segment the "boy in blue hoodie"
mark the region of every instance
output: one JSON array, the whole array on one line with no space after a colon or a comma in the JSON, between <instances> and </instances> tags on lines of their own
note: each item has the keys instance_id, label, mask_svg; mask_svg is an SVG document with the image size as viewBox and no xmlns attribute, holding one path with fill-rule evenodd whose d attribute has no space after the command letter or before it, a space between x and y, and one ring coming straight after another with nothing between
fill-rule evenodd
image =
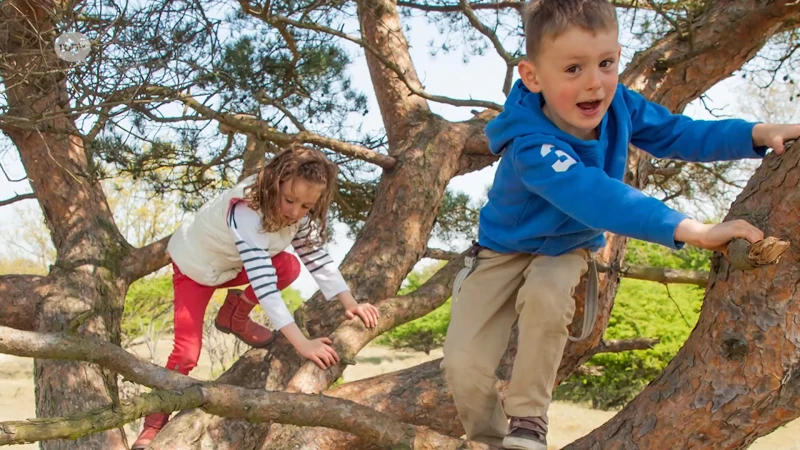
<instances>
[{"instance_id":1,"label":"boy in blue hoodie","mask_svg":"<svg viewBox=\"0 0 800 450\"><path fill-rule=\"evenodd\" d=\"M485 128L492 153L502 154L487 202L480 215L479 240L474 252L472 271L456 289L442 365L468 438L512 449L546 450L547 410L574 311L573 290L590 265L591 253L605 246L604 231L661 244L677 250L685 243L719 252L736 236L754 242L764 238L761 231L741 219L714 225L697 222L623 183L629 142L657 157L703 162L763 157L767 146L782 154L785 140L799 137L800 125L751 124L740 120L698 121L673 113L618 84L619 42L615 8L606 0L540 0L529 5L524 13L527 58L518 65L520 77L507 98L504 111ZM518 349L503 409L496 387L495 371L506 348L514 320L518 319Z\"/></svg>"}]
</instances>

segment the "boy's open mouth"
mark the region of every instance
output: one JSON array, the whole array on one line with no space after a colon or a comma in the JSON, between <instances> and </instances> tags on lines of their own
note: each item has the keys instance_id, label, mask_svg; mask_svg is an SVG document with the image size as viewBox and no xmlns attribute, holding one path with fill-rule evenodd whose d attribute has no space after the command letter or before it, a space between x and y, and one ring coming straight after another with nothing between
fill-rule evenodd
<instances>
[{"instance_id":1,"label":"boy's open mouth","mask_svg":"<svg viewBox=\"0 0 800 450\"><path fill-rule=\"evenodd\" d=\"M581 109L586 112L590 112L594 111L600 107L601 101L599 100L594 100L596 101L582 102L577 104L577 106Z\"/></svg>"}]
</instances>

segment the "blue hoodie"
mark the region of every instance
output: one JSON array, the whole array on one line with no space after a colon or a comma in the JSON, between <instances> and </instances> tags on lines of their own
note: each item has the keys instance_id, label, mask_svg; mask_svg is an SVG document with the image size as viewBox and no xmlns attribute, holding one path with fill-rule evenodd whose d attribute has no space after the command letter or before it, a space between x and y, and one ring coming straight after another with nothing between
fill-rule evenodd
<instances>
[{"instance_id":1,"label":"blue hoodie","mask_svg":"<svg viewBox=\"0 0 800 450\"><path fill-rule=\"evenodd\" d=\"M687 217L622 182L626 169L628 142L657 157L702 162L762 157L767 148L753 148L752 129L755 124L740 120L696 121L682 115L673 115L665 108L650 101L619 84L609 109L598 127L598 140L581 140L557 128L542 112L543 97L530 91L518 80L506 101L504 111L486 126L491 152L502 154L486 204L480 212L479 244L500 253L520 252L556 256L582 247L595 251L605 245L604 231L661 244L677 250L683 244L674 240L675 227Z\"/></svg>"}]
</instances>

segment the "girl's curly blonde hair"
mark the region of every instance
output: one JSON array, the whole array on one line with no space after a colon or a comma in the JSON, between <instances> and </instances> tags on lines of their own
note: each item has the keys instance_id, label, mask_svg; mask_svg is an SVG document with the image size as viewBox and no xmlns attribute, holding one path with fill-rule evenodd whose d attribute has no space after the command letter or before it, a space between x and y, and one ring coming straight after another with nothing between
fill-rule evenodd
<instances>
[{"instance_id":1,"label":"girl's curly blonde hair","mask_svg":"<svg viewBox=\"0 0 800 450\"><path fill-rule=\"evenodd\" d=\"M308 238L308 244L323 245L327 239L327 218L329 206L335 193L338 168L320 150L299 146L292 146L279 153L262 166L253 184L245 188L245 199L251 207L260 213L262 230L266 232L277 232L282 226L280 208L281 201L280 184L291 179L299 178L311 183L324 185L325 188L315 204L308 213L310 220L309 224L311 228Z\"/></svg>"}]
</instances>

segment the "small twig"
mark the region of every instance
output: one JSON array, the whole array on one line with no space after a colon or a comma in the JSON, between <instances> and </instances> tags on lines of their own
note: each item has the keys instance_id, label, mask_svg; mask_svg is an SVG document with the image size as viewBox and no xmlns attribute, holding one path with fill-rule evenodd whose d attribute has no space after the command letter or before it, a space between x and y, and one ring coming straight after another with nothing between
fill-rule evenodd
<instances>
[{"instance_id":1,"label":"small twig","mask_svg":"<svg viewBox=\"0 0 800 450\"><path fill-rule=\"evenodd\" d=\"M669 285L668 284L664 284L665 287L667 292L668 297L672 300L673 303L676 307L683 320L687 326L688 328L692 328L676 301L671 294L669 289Z\"/></svg>"},{"instance_id":2,"label":"small twig","mask_svg":"<svg viewBox=\"0 0 800 450\"><path fill-rule=\"evenodd\" d=\"M0 200L0 207L5 206L21 201L29 199L36 199L35 193L27 193L25 194L19 194L14 197L4 200Z\"/></svg>"},{"instance_id":3,"label":"small twig","mask_svg":"<svg viewBox=\"0 0 800 450\"><path fill-rule=\"evenodd\" d=\"M289 145L297 143L307 143L326 148L338 153L372 163L386 169L391 169L396 163L396 159L361 146L330 138L306 131L302 131L296 134L288 134L279 132L264 122L254 118L242 117L232 114L217 111L199 102L192 96L175 92L168 88L159 86L147 86L146 91L171 97L185 104L201 115L208 119L217 120L220 124L239 131L252 134L263 140L268 140L280 145Z\"/></svg>"},{"instance_id":4,"label":"small twig","mask_svg":"<svg viewBox=\"0 0 800 450\"><path fill-rule=\"evenodd\" d=\"M471 25L490 40L499 56L509 65L513 58L504 47L497 34L481 21L467 0L461 0L460 5L462 13L466 16Z\"/></svg>"},{"instance_id":5,"label":"small twig","mask_svg":"<svg viewBox=\"0 0 800 450\"><path fill-rule=\"evenodd\" d=\"M16 179L17 178L12 179L8 174L2 164L0 164L0 169L8 181L12 183L21 182L26 180L28 176L23 176L22 178Z\"/></svg>"},{"instance_id":6,"label":"small twig","mask_svg":"<svg viewBox=\"0 0 800 450\"><path fill-rule=\"evenodd\" d=\"M405 72L384 55L379 52L362 39L344 32L330 28L314 23L296 21L283 16L274 15L270 23L274 25L278 23L283 23L291 25L298 28L329 34L351 42L363 48L370 53L389 69L392 70L413 94L428 100L460 107L479 107L501 111L503 110L503 106L493 102L489 101L469 99L458 99L442 96L430 94L421 87L418 82L412 82L407 76Z\"/></svg>"},{"instance_id":7,"label":"small twig","mask_svg":"<svg viewBox=\"0 0 800 450\"><path fill-rule=\"evenodd\" d=\"M650 6L658 15L662 16L665 20L669 22L670 24L681 37L685 36L685 34L682 30L680 24L673 18L668 15L661 7L651 0L647 0L647 2ZM688 26L691 27L691 25Z\"/></svg>"}]
</instances>

